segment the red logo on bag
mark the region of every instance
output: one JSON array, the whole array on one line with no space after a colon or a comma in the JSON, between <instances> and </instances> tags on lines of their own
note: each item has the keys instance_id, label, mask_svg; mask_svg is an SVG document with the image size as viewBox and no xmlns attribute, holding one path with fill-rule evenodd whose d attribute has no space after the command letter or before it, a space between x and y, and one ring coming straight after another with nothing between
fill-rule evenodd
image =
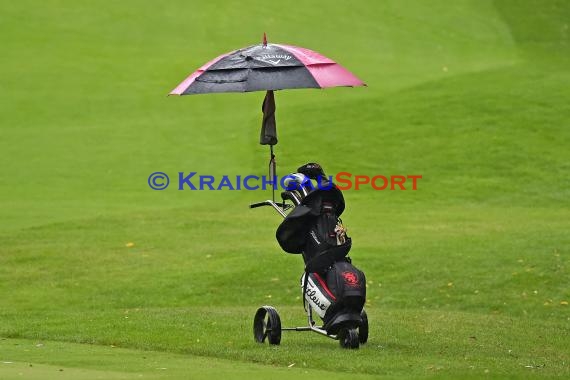
<instances>
[{"instance_id":1,"label":"red logo on bag","mask_svg":"<svg viewBox=\"0 0 570 380\"><path fill-rule=\"evenodd\" d=\"M348 286L355 287L359 286L359 283L357 275L352 272L350 272L346 271L348 272L343 272L342 275L345 281L345 282Z\"/></svg>"}]
</instances>

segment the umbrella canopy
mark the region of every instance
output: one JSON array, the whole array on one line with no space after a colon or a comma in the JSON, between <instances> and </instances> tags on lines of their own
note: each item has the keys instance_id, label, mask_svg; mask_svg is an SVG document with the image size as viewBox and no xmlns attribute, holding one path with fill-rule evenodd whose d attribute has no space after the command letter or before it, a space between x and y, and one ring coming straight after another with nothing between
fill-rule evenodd
<instances>
[{"instance_id":1,"label":"umbrella canopy","mask_svg":"<svg viewBox=\"0 0 570 380\"><path fill-rule=\"evenodd\" d=\"M171 91L170 95L186 95L206 93L233 92L241 92L303 88L321 88L343 86L366 86L362 81L336 62L314 51L299 47L287 45L262 43L234 51L220 56L202 66Z\"/></svg>"},{"instance_id":2,"label":"umbrella canopy","mask_svg":"<svg viewBox=\"0 0 570 380\"><path fill-rule=\"evenodd\" d=\"M219 56L205 64L189 76L172 91L169 95L186 95L210 93L267 91L262 107L263 119L260 137L260 145L270 145L270 151L269 174L272 179L276 174L276 164L272 146L278 143L276 130L274 90L302 88L321 88L345 86L349 87L366 86L362 81L336 62L314 51L297 46L267 43L266 35L264 34L262 43L233 51ZM273 201L275 201L275 186L273 186Z\"/></svg>"}]
</instances>

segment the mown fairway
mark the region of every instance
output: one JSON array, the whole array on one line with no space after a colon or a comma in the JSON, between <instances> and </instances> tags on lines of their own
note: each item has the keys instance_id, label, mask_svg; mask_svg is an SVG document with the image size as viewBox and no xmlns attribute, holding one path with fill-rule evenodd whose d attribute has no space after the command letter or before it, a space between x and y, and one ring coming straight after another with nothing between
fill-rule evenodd
<instances>
[{"instance_id":1,"label":"mown fairway","mask_svg":"<svg viewBox=\"0 0 570 380\"><path fill-rule=\"evenodd\" d=\"M24 0L0 3L0 379L265 378L346 378L346 372L365 378L570 377L570 4L563 0L364 1L353 3L329 1L277 2L112 1ZM284 333L280 347L255 344L250 330L255 309L265 303L276 306L285 325L304 324L298 281L303 269L302 258L282 253L273 235L280 219L271 209L248 210L247 204L268 198L268 191L206 191L150 190L146 180L153 171L164 171L175 181L178 172L221 175L265 174L268 151L258 143L263 93L209 95L177 98L165 96L191 71L221 53L259 42L264 30L271 41L308 47L335 59L364 80L369 88L285 91L276 93L279 142L276 148L281 175L309 161L320 162L329 174L344 171L366 175L421 174L417 191L346 190L347 210L343 217L353 241L352 259L367 274L371 338L359 351L341 350L336 342L310 333Z\"/></svg>"}]
</instances>

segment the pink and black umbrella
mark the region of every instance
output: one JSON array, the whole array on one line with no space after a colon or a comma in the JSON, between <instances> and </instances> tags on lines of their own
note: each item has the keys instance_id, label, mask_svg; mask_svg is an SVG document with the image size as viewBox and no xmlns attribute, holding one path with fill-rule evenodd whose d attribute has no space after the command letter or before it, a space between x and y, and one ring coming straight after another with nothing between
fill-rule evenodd
<instances>
[{"instance_id":1,"label":"pink and black umbrella","mask_svg":"<svg viewBox=\"0 0 570 380\"><path fill-rule=\"evenodd\" d=\"M186 95L207 93L260 91L302 88L322 88L342 86L361 86L365 85L362 81L336 62L314 51L296 46L277 44L268 44L264 35L264 43L251 46L222 55L205 64L187 78L169 94L174 95Z\"/></svg>"},{"instance_id":2,"label":"pink and black umbrella","mask_svg":"<svg viewBox=\"0 0 570 380\"><path fill-rule=\"evenodd\" d=\"M188 95L209 93L267 91L262 107L263 113L263 119L260 143L271 146L272 171L274 175L274 158L272 147L277 143L274 94L275 90L306 88L321 88L345 86L349 87L366 86L362 81L336 62L314 51L304 48L288 45L268 43L264 33L263 43L247 47L221 55L205 64L189 76L172 91L169 95Z\"/></svg>"}]
</instances>

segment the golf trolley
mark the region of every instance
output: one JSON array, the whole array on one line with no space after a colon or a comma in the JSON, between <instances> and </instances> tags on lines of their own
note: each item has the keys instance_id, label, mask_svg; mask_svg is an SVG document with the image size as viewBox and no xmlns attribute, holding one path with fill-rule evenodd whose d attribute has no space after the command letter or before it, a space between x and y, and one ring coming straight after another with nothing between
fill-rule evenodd
<instances>
[{"instance_id":1,"label":"golf trolley","mask_svg":"<svg viewBox=\"0 0 570 380\"><path fill-rule=\"evenodd\" d=\"M304 306L307 318L307 325L299 327L282 327L280 317L275 307L265 305L259 308L254 316L253 333L256 342L263 343L267 340L270 345L280 345L282 331L311 331L339 341L341 347L355 349L367 342L369 333L367 314L363 308L366 294L366 280L363 272L353 266L348 255L352 243L339 217L344 209L344 200L340 191L331 181L327 181L320 165L311 163L298 168L298 172L285 177L284 186L286 190L281 193L282 202L275 202L275 199L252 204L250 208L270 206L285 219L277 230L276 237L281 246L287 253L302 253L305 263L305 272L301 279ZM313 317L317 313L324 323L320 327Z\"/></svg>"}]
</instances>

